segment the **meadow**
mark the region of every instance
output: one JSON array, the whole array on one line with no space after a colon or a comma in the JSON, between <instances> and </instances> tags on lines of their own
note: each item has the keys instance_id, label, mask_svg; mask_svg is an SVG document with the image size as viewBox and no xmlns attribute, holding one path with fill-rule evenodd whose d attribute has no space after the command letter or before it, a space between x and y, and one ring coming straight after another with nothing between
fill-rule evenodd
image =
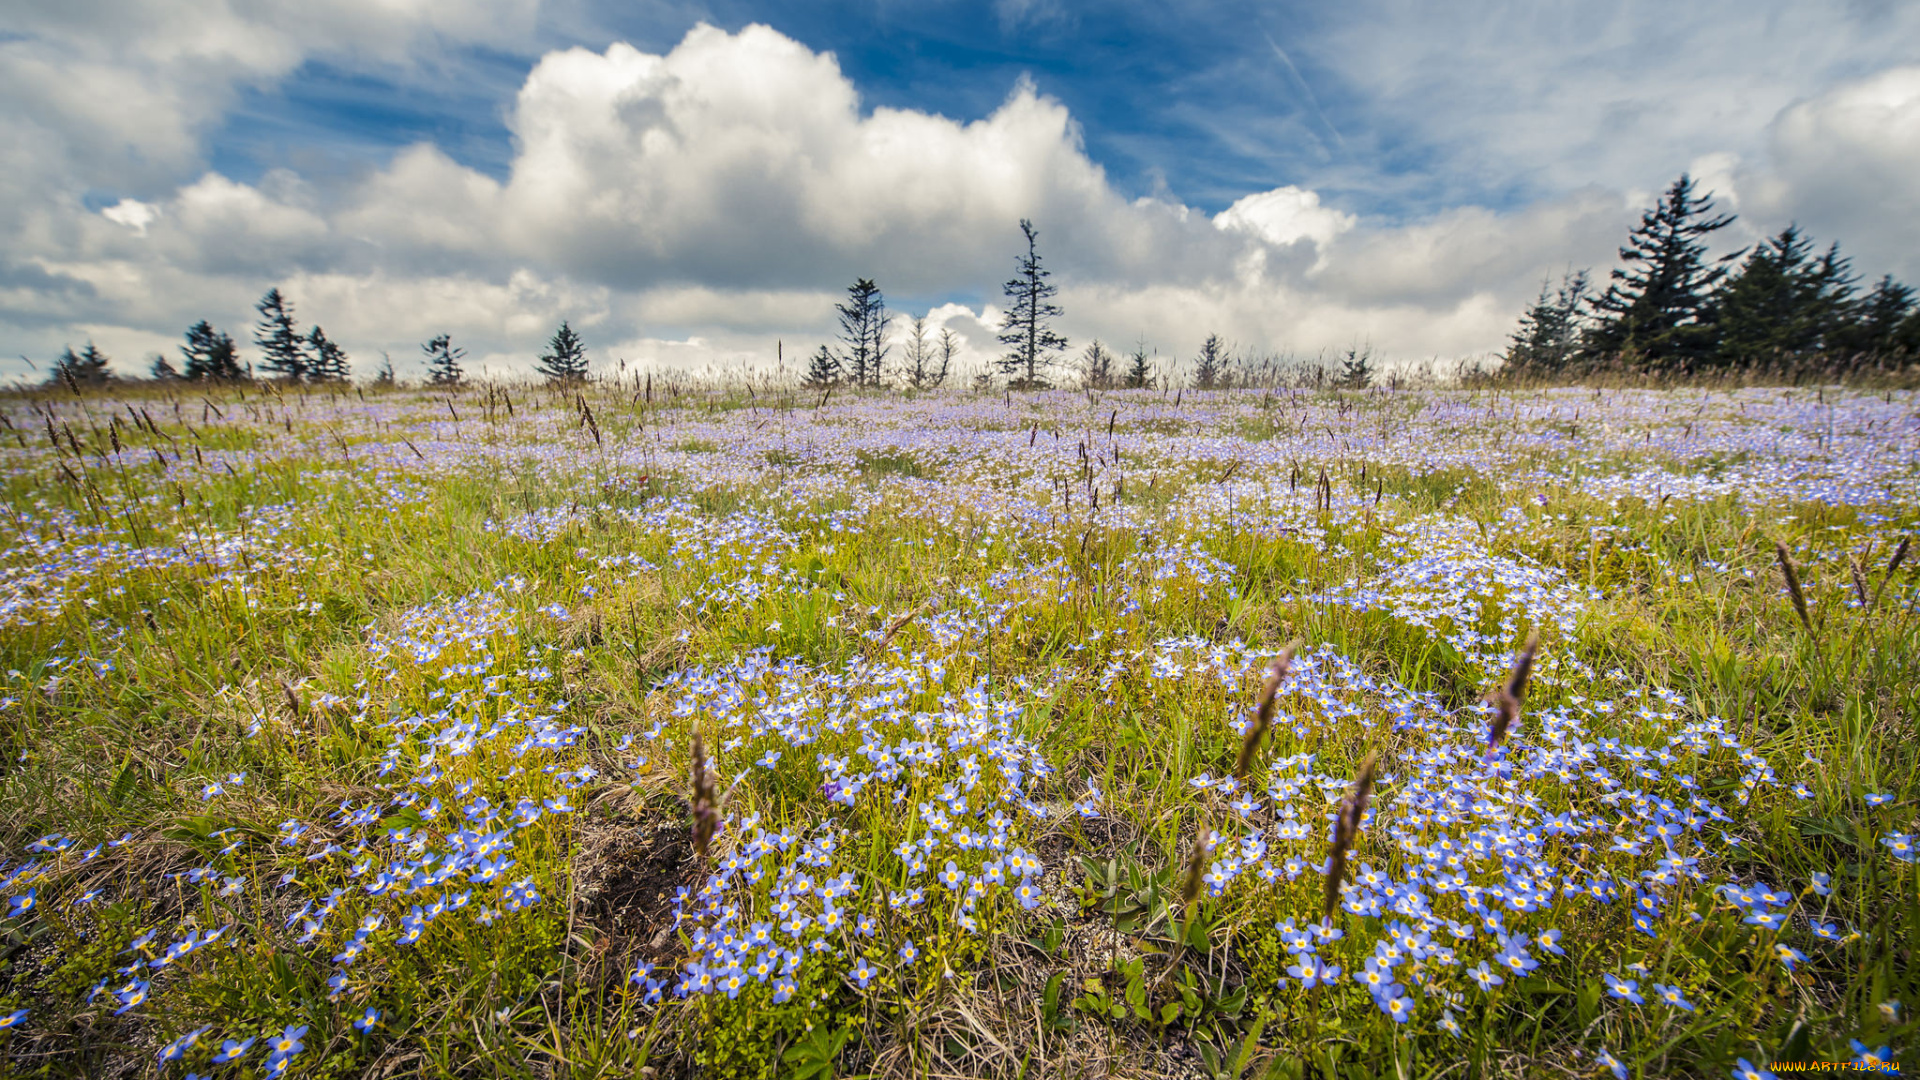
<instances>
[{"instance_id":1,"label":"meadow","mask_svg":"<svg viewBox=\"0 0 1920 1080\"><path fill-rule=\"evenodd\" d=\"M1807 1061L1899 1060L1914 1036L1920 683L1920 396L1830 388L1156 391L887 395L627 379L570 388L133 387L15 392L0 401L5 546L0 572L0 1057L16 1076L969 1077L1765 1076Z\"/></svg>"}]
</instances>

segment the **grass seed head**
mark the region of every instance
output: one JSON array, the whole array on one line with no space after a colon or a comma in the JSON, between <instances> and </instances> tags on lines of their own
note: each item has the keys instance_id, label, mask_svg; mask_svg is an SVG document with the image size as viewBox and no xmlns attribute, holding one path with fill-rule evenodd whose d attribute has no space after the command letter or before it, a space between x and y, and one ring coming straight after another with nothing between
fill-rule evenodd
<instances>
[{"instance_id":1,"label":"grass seed head","mask_svg":"<svg viewBox=\"0 0 1920 1080\"><path fill-rule=\"evenodd\" d=\"M713 776L709 770L702 739L696 730L692 736L691 753L692 767L690 804L692 813L692 844L697 857L704 860L718 823L718 807Z\"/></svg>"},{"instance_id":2,"label":"grass seed head","mask_svg":"<svg viewBox=\"0 0 1920 1080\"><path fill-rule=\"evenodd\" d=\"M1257 702L1252 721L1245 731L1233 772L1235 777L1244 783L1261 740L1270 728L1275 710L1278 689L1289 673L1297 647L1296 643L1288 646L1270 666L1268 676Z\"/></svg>"},{"instance_id":3,"label":"grass seed head","mask_svg":"<svg viewBox=\"0 0 1920 1080\"><path fill-rule=\"evenodd\" d=\"M1324 923L1331 925L1332 916L1337 908L1349 850L1357 836L1373 786L1377 754L1371 753L1363 762L1353 788L1342 802L1335 818L1334 836L1326 873Z\"/></svg>"},{"instance_id":4,"label":"grass seed head","mask_svg":"<svg viewBox=\"0 0 1920 1080\"><path fill-rule=\"evenodd\" d=\"M1494 708L1494 714L1489 728L1488 749L1489 755L1497 749L1519 717L1528 686L1539 644L1539 636L1536 630L1529 637L1522 650L1516 657L1508 681L1488 697Z\"/></svg>"},{"instance_id":5,"label":"grass seed head","mask_svg":"<svg viewBox=\"0 0 1920 1080\"><path fill-rule=\"evenodd\" d=\"M1783 543L1776 539L1775 544L1776 553L1793 607L1804 628L1808 633L1812 633L1809 611L1797 572Z\"/></svg>"}]
</instances>

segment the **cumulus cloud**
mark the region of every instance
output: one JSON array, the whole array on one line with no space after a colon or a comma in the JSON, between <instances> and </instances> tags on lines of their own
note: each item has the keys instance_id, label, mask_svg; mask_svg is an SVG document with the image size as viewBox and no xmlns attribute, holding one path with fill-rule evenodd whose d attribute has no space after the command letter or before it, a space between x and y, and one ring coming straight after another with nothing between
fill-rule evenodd
<instances>
[{"instance_id":1,"label":"cumulus cloud","mask_svg":"<svg viewBox=\"0 0 1920 1080\"><path fill-rule=\"evenodd\" d=\"M70 143L2 220L13 242L0 261L0 322L22 350L46 351L85 331L129 357L168 346L181 327L204 316L234 328L251 320L250 299L273 283L365 361L382 349L410 358L418 340L446 331L467 344L474 368L524 372L562 317L584 330L600 361L804 366L805 355L832 333L832 304L855 276L875 278L897 301L962 337L964 363L983 366L997 350L999 283L1012 273L1021 217L1037 221L1077 350L1091 336L1127 346L1143 335L1167 357L1185 356L1215 331L1250 351L1311 354L1366 341L1393 358L1457 357L1496 350L1543 274L1609 262L1643 195L1608 185L1574 186L1511 211L1455 205L1400 222L1364 217L1297 183L1247 195L1212 217L1166 196L1128 200L1108 180L1067 108L1022 79L989 114L969 121L901 108L867 108L835 59L762 25L729 32L703 24L659 55L623 43L550 52L532 65L506 117L516 152L502 180L461 164L430 143L409 147L352 184L321 190L291 171L243 183L200 166L198 136L224 92L197 81L209 57L260 52L235 78L273 78L315 48L355 49L396 64L436 34L482 39L529 10L515 0L478 0L467 7L363 1L379 11L371 31L335 13L261 7L219 17L211 45L126 33L101 43L42 19L33 38L0 44L0 55L47 64L63 50L105 57L166 92L130 93L129 115L148 115L167 185L88 211L93 154L136 120L76 121L106 107L100 99L35 98L15 129ZM1762 217L1807 203L1828 204L1882 186L1913 241L1914 195L1894 180L1920 161L1920 69L1903 68L1847 83L1788 106L1774 118L1767 156L1712 149L1693 159ZM1903 234L1881 227L1890 251Z\"/></svg>"}]
</instances>

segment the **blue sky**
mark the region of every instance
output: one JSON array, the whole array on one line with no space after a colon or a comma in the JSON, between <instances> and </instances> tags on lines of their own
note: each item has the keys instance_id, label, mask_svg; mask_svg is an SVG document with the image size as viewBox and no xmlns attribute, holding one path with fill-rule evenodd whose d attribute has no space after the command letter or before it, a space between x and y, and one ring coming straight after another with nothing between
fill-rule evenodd
<instances>
[{"instance_id":1,"label":"blue sky","mask_svg":"<svg viewBox=\"0 0 1920 1080\"><path fill-rule=\"evenodd\" d=\"M866 106L917 109L966 120L990 114L1022 76L1067 106L1079 124L1089 153L1129 195L1167 194L1214 214L1244 195L1288 184L1308 186L1360 213L1398 221L1462 200L1503 208L1530 194L1523 178L1447 174L1439 150L1388 117L1371 115L1365 99L1320 60L1323 6L1232 3L1031 5L728 2L670 8L612 4L552 17L541 25L536 49L518 53L483 46L458 50L417 71L310 60L275 84L247 88L209 140L210 163L226 175L250 182L274 166L325 176L379 164L397 148L428 139L462 163L504 180L513 156L505 115L539 52L575 45L597 50L616 40L665 53L698 21L733 30L759 22L836 57Z\"/></svg>"},{"instance_id":2,"label":"blue sky","mask_svg":"<svg viewBox=\"0 0 1920 1080\"><path fill-rule=\"evenodd\" d=\"M557 321L569 318L606 359L689 366L749 364L830 333L832 301L854 276L875 276L900 312L961 333L974 364L986 359L1021 216L1037 220L1076 342L1146 338L1176 357L1217 331L1243 352L1303 356L1369 342L1390 360L1467 359L1496 351L1542 278L1576 266L1604 273L1637 212L1683 169L1697 174L1739 217L1729 249L1796 220L1821 243L1837 238L1863 275L1920 275L1920 6L1875 0L1816 5L1776 0L1461 3L1359 0L1344 5L1097 2L643 3L559 0L76 0L22 8L0 47L0 354L42 354L90 338L134 366L199 318L244 327L253 297L276 283L360 357L450 331L502 371L523 370Z\"/></svg>"}]
</instances>

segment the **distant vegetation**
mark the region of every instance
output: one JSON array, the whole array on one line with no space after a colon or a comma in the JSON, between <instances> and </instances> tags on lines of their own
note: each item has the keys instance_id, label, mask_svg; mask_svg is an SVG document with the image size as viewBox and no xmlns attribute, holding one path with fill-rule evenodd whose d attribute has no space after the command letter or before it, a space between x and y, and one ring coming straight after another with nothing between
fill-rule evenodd
<instances>
[{"instance_id":1,"label":"distant vegetation","mask_svg":"<svg viewBox=\"0 0 1920 1080\"><path fill-rule=\"evenodd\" d=\"M1816 255L1814 243L1792 224L1756 246L1711 259L1707 238L1736 219L1731 214L1714 215L1712 196L1696 192L1695 180L1683 173L1632 231L1604 292L1594 292L1588 270L1568 271L1557 286L1545 281L1505 351L1501 373L1507 377L1565 379L1610 372L1680 379L1732 374L1847 377L1899 368L1920 359L1920 315L1912 288L1886 275L1863 293L1836 241Z\"/></svg>"},{"instance_id":2,"label":"distant vegetation","mask_svg":"<svg viewBox=\"0 0 1920 1080\"><path fill-rule=\"evenodd\" d=\"M1794 223L1754 247L1713 258L1707 240L1736 217L1713 213L1713 200L1683 173L1630 233L1605 289L1597 292L1589 269L1568 270L1557 284L1546 280L1495 363L1462 362L1442 371L1430 364L1386 373L1362 344L1311 360L1235 349L1217 333L1209 333L1188 365L1162 357L1142 338L1124 359L1097 338L1070 360L1071 342L1053 326L1064 313L1038 250L1038 230L1025 218L1019 223L1027 246L1002 290L1007 304L996 339L1006 351L972 377L973 388L1027 390L1073 385L1091 389L1369 388L1373 383L1523 381L1879 381L1900 377L1920 359L1920 310L1914 289L1886 275L1864 292L1836 241L1820 252ZM931 391L959 378L954 365L961 343L948 328L933 336L924 316L900 326L876 280L862 277L847 288L847 301L834 305L840 334L810 355L801 380L810 389ZM252 340L263 356L258 368L241 361L233 339L202 319L186 331L181 367L159 354L148 364L153 381L234 382L266 375L288 383L345 383L352 378L350 358L317 324L300 333L291 300L275 286L262 297ZM564 320L536 364L536 373L550 383L574 385L590 378L586 343ZM68 346L54 364L48 381L76 389L115 381L107 356L89 341L78 354ZM454 387L467 379L449 335L441 333L424 344L429 384ZM391 360L386 360L373 383L395 384Z\"/></svg>"}]
</instances>

